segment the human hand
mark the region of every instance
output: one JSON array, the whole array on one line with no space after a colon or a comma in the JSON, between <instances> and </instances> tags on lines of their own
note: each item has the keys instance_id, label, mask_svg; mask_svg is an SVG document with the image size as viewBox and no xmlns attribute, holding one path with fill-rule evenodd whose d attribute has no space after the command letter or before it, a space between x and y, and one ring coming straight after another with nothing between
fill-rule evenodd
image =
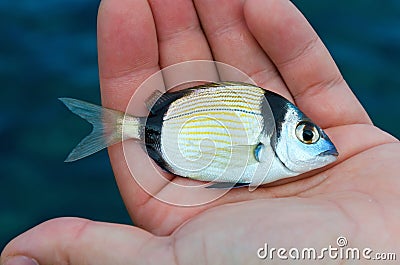
<instances>
[{"instance_id":1,"label":"human hand","mask_svg":"<svg viewBox=\"0 0 400 265\"><path fill-rule=\"evenodd\" d=\"M253 192L243 189L234 189L219 199L199 207L181 207L163 203L142 190L131 176L120 144L110 147L109 152L118 185L128 211L137 227L115 224L108 224L73 218L56 219L42 224L14 239L4 250L1 257L2 265L9 257L21 255L36 259L41 264L141 264L145 262L160 264L220 263L247 264L261 262L257 257L257 249L267 243L272 247L326 247L334 244L338 235L345 235L352 247L369 247L377 251L397 251L400 247L400 209L400 185L398 161L400 146L397 140L372 125L366 113L343 79L327 50L305 19L289 1L233 0L171 1L148 1L102 0L98 20L98 41L100 76L103 105L124 111L132 94L147 77L165 67L179 62L202 59L219 61L235 66L248 74L260 86L274 91L294 102L314 121L324 129L335 144L340 154L339 159L332 167L308 173L291 182L273 186L260 187ZM161 193L171 197L178 196L164 183L152 183L156 196ZM146 155L136 146L132 147L138 158L136 162L139 166ZM171 177L171 182L187 184L192 180ZM196 10L201 22L201 28L196 16ZM149 174L144 168L142 175Z\"/></svg>"}]
</instances>

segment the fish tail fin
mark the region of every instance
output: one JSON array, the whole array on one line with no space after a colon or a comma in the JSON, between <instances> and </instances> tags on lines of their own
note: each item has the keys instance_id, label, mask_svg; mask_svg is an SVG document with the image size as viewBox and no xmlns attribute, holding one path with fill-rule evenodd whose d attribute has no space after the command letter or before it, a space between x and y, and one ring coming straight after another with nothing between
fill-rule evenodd
<instances>
[{"instance_id":1,"label":"fish tail fin","mask_svg":"<svg viewBox=\"0 0 400 265\"><path fill-rule=\"evenodd\" d=\"M88 156L116 143L129 138L135 138L140 139L141 137L140 133L143 125L142 118L137 118L129 115L125 120L125 114L119 111L106 108L80 100L69 98L58 98L70 111L86 120L93 125L92 132L83 139L81 141L70 153L64 162L70 162L78 160ZM124 122L124 137L122 127Z\"/></svg>"}]
</instances>

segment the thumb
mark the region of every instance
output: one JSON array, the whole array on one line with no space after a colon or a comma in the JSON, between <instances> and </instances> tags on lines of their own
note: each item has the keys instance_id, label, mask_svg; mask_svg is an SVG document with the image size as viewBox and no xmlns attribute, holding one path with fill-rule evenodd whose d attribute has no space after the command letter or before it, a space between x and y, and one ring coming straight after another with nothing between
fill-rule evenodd
<instances>
[{"instance_id":1,"label":"thumb","mask_svg":"<svg viewBox=\"0 0 400 265\"><path fill-rule=\"evenodd\" d=\"M76 218L59 218L45 222L22 234L13 240L6 246L1 255L0 265L38 265L44 265L67 264L75 265L92 264L98 265L113 264L117 265L140 264L146 261L153 261L155 265L160 262L152 259L160 259L167 264L174 263L173 251L167 251L168 248L161 246L170 245L170 237L157 237L139 228L131 226L96 222L84 219ZM146 248L142 247L146 244Z\"/></svg>"}]
</instances>

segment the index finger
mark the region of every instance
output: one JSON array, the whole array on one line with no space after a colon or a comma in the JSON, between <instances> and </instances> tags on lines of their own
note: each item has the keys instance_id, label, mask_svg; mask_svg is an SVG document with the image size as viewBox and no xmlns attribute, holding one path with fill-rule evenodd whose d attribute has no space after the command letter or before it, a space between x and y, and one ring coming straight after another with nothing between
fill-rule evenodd
<instances>
[{"instance_id":1,"label":"index finger","mask_svg":"<svg viewBox=\"0 0 400 265\"><path fill-rule=\"evenodd\" d=\"M150 7L146 1L137 1L122 0L118 1L102 1L99 8L98 17L98 52L99 70L102 98L103 104L107 107L125 111L129 101L137 87L146 79L151 75L159 71L158 56L158 49L155 25L153 19Z\"/></svg>"},{"instance_id":2,"label":"index finger","mask_svg":"<svg viewBox=\"0 0 400 265\"><path fill-rule=\"evenodd\" d=\"M147 1L115 0L103 0L100 5L98 13L98 47L99 73L103 105L108 108L115 109L125 112L129 102L137 88L150 76L159 71L157 38L155 25L150 7ZM118 186L132 219L137 205L142 204L149 199L149 195L138 186L131 174L127 164L121 143L109 147L109 155ZM142 150L137 146L133 146L134 151L141 154ZM147 157L141 155L137 155L138 163ZM144 105L136 107L145 109ZM159 86L153 89L161 89ZM160 82L163 85L162 78Z\"/></svg>"},{"instance_id":3,"label":"index finger","mask_svg":"<svg viewBox=\"0 0 400 265\"><path fill-rule=\"evenodd\" d=\"M246 21L254 36L277 67L295 100L296 104L309 116L323 128L340 125L362 123L370 124L371 122L367 114L344 80L338 68L323 43L306 19L290 1L274 0L270 1L256 0L248 0L244 9Z\"/></svg>"}]
</instances>

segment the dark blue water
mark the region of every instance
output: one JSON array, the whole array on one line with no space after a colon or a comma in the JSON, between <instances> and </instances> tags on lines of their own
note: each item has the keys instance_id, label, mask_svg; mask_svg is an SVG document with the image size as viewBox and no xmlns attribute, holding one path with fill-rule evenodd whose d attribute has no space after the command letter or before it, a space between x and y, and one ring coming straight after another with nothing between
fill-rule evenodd
<instances>
[{"instance_id":1,"label":"dark blue water","mask_svg":"<svg viewBox=\"0 0 400 265\"><path fill-rule=\"evenodd\" d=\"M102 152L84 160L69 165L62 162L71 149L88 131L90 126L68 112L56 98L68 96L99 103L96 43L96 17L99 0L21 0L16 1L0 1L0 83L1 87L0 108L0 249L13 237L27 229L47 219L62 216L77 216L104 221L130 223L114 181L106 152ZM400 93L400 0L377 1L369 0L358 1L326 0L322 1L295 1L316 29L333 55L346 79L371 116L376 125L398 137L400 133L398 100Z\"/></svg>"}]
</instances>

